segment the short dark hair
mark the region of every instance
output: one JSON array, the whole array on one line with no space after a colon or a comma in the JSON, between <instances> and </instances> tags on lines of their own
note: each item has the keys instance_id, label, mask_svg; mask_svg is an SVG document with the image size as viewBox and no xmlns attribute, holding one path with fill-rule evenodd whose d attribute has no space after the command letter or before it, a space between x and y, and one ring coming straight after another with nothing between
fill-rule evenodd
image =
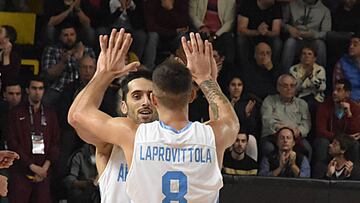
<instances>
[{"instance_id":1,"label":"short dark hair","mask_svg":"<svg viewBox=\"0 0 360 203\"><path fill-rule=\"evenodd\" d=\"M7 87L14 86L18 86L22 87L21 86L20 82L16 79L15 80L11 80L7 81L4 83L3 82L2 88L2 92L5 92Z\"/></svg>"},{"instance_id":2,"label":"short dark hair","mask_svg":"<svg viewBox=\"0 0 360 203\"><path fill-rule=\"evenodd\" d=\"M354 139L348 135L343 133L339 133L341 134L336 134L333 140L337 140L339 142L340 148L340 149L345 151L344 155L346 159L349 159L350 157L350 153L347 151L351 151L350 150L354 144Z\"/></svg>"},{"instance_id":3,"label":"short dark hair","mask_svg":"<svg viewBox=\"0 0 360 203\"><path fill-rule=\"evenodd\" d=\"M317 51L315 47L311 44L305 44L301 49L301 53L304 49L308 49L312 51L315 57L317 57Z\"/></svg>"},{"instance_id":4,"label":"short dark hair","mask_svg":"<svg viewBox=\"0 0 360 203\"><path fill-rule=\"evenodd\" d=\"M73 23L69 22L66 21L62 23L57 27L59 27L57 31L57 33L58 31L57 36L60 36L61 33L64 29L73 28L77 34L78 32L77 28Z\"/></svg>"},{"instance_id":5,"label":"short dark hair","mask_svg":"<svg viewBox=\"0 0 360 203\"><path fill-rule=\"evenodd\" d=\"M6 33L6 37L10 39L9 40L13 45L17 39L17 33L16 29L12 26L8 25L4 25L0 26L3 27L5 29Z\"/></svg>"},{"instance_id":6,"label":"short dark hair","mask_svg":"<svg viewBox=\"0 0 360 203\"><path fill-rule=\"evenodd\" d=\"M128 83L135 79L142 78L146 79L147 80L152 81L152 74L150 71L143 69L135 72L131 72L127 75L122 78L120 82L120 85L121 89L120 89L123 102L124 101L126 101L127 94L129 91Z\"/></svg>"},{"instance_id":7,"label":"short dark hair","mask_svg":"<svg viewBox=\"0 0 360 203\"><path fill-rule=\"evenodd\" d=\"M184 65L178 62L173 59L168 59L161 64L157 66L153 73L152 77L154 85L154 95L158 98L159 102L168 108L176 108L181 107L186 104L188 100L187 96L191 93L192 87L192 76L189 69Z\"/></svg>"},{"instance_id":8,"label":"short dark hair","mask_svg":"<svg viewBox=\"0 0 360 203\"><path fill-rule=\"evenodd\" d=\"M28 80L27 87L28 89L30 87L30 83L34 81L38 82L42 82L44 84L44 88L46 84L44 78L40 76L36 75L35 75L33 76Z\"/></svg>"},{"instance_id":9,"label":"short dark hair","mask_svg":"<svg viewBox=\"0 0 360 203\"><path fill-rule=\"evenodd\" d=\"M349 80L348 80L344 78L342 79L340 79L335 82L335 86L337 84L343 84L343 89L346 91L350 91L352 90L352 86Z\"/></svg>"}]
</instances>

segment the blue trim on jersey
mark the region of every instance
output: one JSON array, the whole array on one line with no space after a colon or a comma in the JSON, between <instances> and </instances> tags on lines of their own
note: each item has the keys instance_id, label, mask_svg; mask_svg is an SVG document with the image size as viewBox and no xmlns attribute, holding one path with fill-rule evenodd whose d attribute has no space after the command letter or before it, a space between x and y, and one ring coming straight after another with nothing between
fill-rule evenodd
<instances>
[{"instance_id":1,"label":"blue trim on jersey","mask_svg":"<svg viewBox=\"0 0 360 203\"><path fill-rule=\"evenodd\" d=\"M179 131L170 126L167 125L161 121L159 121L161 127L165 129L169 130L177 134L179 134L185 131L190 128L190 127L192 124L192 122L189 122L183 129L179 130Z\"/></svg>"}]
</instances>

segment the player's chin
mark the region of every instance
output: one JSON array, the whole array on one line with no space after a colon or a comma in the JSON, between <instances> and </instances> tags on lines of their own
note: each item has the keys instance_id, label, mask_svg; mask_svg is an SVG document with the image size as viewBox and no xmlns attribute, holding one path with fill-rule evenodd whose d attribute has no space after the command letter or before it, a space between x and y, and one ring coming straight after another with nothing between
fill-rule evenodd
<instances>
[{"instance_id":1,"label":"player's chin","mask_svg":"<svg viewBox=\"0 0 360 203\"><path fill-rule=\"evenodd\" d=\"M154 120L152 114L139 114L138 117L141 123L148 123L153 121Z\"/></svg>"}]
</instances>

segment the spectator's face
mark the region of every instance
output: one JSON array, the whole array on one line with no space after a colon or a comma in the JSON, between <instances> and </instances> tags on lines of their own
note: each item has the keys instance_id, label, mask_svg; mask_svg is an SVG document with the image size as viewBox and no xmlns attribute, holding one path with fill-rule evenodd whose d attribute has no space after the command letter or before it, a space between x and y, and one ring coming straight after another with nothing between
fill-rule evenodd
<instances>
[{"instance_id":1,"label":"spectator's face","mask_svg":"<svg viewBox=\"0 0 360 203\"><path fill-rule=\"evenodd\" d=\"M241 153L245 152L247 145L248 142L245 134L241 133L240 132L237 136L235 143L233 145L232 151L233 149L237 154L241 154Z\"/></svg>"},{"instance_id":2,"label":"spectator's face","mask_svg":"<svg viewBox=\"0 0 360 203\"><path fill-rule=\"evenodd\" d=\"M235 77L236 78L234 78L230 81L229 86L228 88L229 92L231 98L239 98L241 96L243 89L243 83L240 79Z\"/></svg>"},{"instance_id":3,"label":"spectator's face","mask_svg":"<svg viewBox=\"0 0 360 203\"><path fill-rule=\"evenodd\" d=\"M95 73L96 69L95 60L90 57L86 57L81 60L79 65L80 65L79 73L80 75L80 79L83 83L87 84L91 79Z\"/></svg>"},{"instance_id":4,"label":"spectator's face","mask_svg":"<svg viewBox=\"0 0 360 203\"><path fill-rule=\"evenodd\" d=\"M344 0L344 6L351 8L356 4L357 0Z\"/></svg>"},{"instance_id":5,"label":"spectator's face","mask_svg":"<svg viewBox=\"0 0 360 203\"><path fill-rule=\"evenodd\" d=\"M5 39L7 38L6 29L4 27L0 26L0 47L1 49L1 44L3 44Z\"/></svg>"},{"instance_id":6,"label":"spectator's face","mask_svg":"<svg viewBox=\"0 0 360 203\"><path fill-rule=\"evenodd\" d=\"M255 48L255 57L256 63L260 66L262 66L270 62L268 61L272 61L271 60L272 53L271 48L268 44L261 42L263 43L259 43Z\"/></svg>"},{"instance_id":7,"label":"spectator's face","mask_svg":"<svg viewBox=\"0 0 360 203\"><path fill-rule=\"evenodd\" d=\"M274 4L275 2L275 0L261 0L262 5L267 8L268 8Z\"/></svg>"},{"instance_id":8,"label":"spectator's face","mask_svg":"<svg viewBox=\"0 0 360 203\"><path fill-rule=\"evenodd\" d=\"M121 111L131 119L138 124L151 122L158 119L157 111L152 104L150 99L150 95L152 92L153 87L152 86L152 81L142 78L138 78L133 80L128 83L128 88L129 90L126 96L126 102L122 101L121 106Z\"/></svg>"},{"instance_id":9,"label":"spectator's face","mask_svg":"<svg viewBox=\"0 0 360 203\"><path fill-rule=\"evenodd\" d=\"M345 100L350 97L350 92L345 90L344 88L344 84L336 84L332 94L333 95L333 99L335 103L339 103Z\"/></svg>"},{"instance_id":10,"label":"spectator's face","mask_svg":"<svg viewBox=\"0 0 360 203\"><path fill-rule=\"evenodd\" d=\"M5 92L3 94L5 100L9 103L10 107L13 107L19 104L21 100L21 87L19 85L15 85L13 86L8 86L5 88Z\"/></svg>"},{"instance_id":11,"label":"spectator's face","mask_svg":"<svg viewBox=\"0 0 360 203\"><path fill-rule=\"evenodd\" d=\"M295 79L289 76L285 76L287 77L284 77L278 82L277 87L279 93L281 97L287 100L290 100L295 96L296 92L296 83Z\"/></svg>"},{"instance_id":12,"label":"spectator's face","mask_svg":"<svg viewBox=\"0 0 360 203\"><path fill-rule=\"evenodd\" d=\"M60 40L64 46L64 47L68 49L72 49L75 46L76 42L77 36L76 32L74 28L64 28L66 29L62 29L60 35Z\"/></svg>"},{"instance_id":13,"label":"spectator's face","mask_svg":"<svg viewBox=\"0 0 360 203\"><path fill-rule=\"evenodd\" d=\"M29 85L29 88L27 88L27 92L29 97L29 99L32 103L36 104L41 102L44 92L44 83L39 81L31 81Z\"/></svg>"},{"instance_id":14,"label":"spectator's face","mask_svg":"<svg viewBox=\"0 0 360 203\"><path fill-rule=\"evenodd\" d=\"M349 51L349 55L353 57L357 57L356 58L360 57L360 38L352 38L350 42Z\"/></svg>"},{"instance_id":15,"label":"spectator's face","mask_svg":"<svg viewBox=\"0 0 360 203\"><path fill-rule=\"evenodd\" d=\"M316 59L314 52L311 49L305 48L303 50L302 48L301 60L301 64L306 65L311 65L311 66L315 63Z\"/></svg>"},{"instance_id":16,"label":"spectator's face","mask_svg":"<svg viewBox=\"0 0 360 203\"><path fill-rule=\"evenodd\" d=\"M329 152L330 156L334 157L342 154L343 153L345 152L342 150L341 151L339 140L338 142L335 138L332 142L332 143L329 144Z\"/></svg>"},{"instance_id":17,"label":"spectator's face","mask_svg":"<svg viewBox=\"0 0 360 203\"><path fill-rule=\"evenodd\" d=\"M293 133L288 129L283 129L278 133L277 144L280 151L291 151L295 145L295 142Z\"/></svg>"}]
</instances>

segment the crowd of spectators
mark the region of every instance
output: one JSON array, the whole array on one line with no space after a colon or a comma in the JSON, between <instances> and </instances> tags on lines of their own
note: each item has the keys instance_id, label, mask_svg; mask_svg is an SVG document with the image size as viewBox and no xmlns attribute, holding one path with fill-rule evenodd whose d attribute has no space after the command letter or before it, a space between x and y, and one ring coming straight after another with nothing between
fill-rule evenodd
<instances>
[{"instance_id":1,"label":"crowd of spectators","mask_svg":"<svg viewBox=\"0 0 360 203\"><path fill-rule=\"evenodd\" d=\"M173 57L180 62L186 64L186 58L179 42L182 36L188 37L189 32L199 32L203 38L213 43L214 55L219 71L218 82L232 104L241 124L241 128L235 143L225 152L222 172L234 175L250 175L360 180L359 166L360 158L360 0L355 0L175 0L43 0L43 15L47 21L42 26L43 33L41 41L45 43L41 50L40 76L31 77L26 86L19 82L23 76L21 70L21 47L16 47L17 33L13 26L0 25L0 83L1 88L0 113L0 148L15 150L21 158L10 171L9 197L11 202L25 201L46 202L63 199L75 202L99 202L98 189L96 185L97 176L93 158L94 148L82 142L67 122L67 112L74 98L91 79L96 69L96 59L99 52L98 35L110 33L111 28L124 28L133 35L133 41L128 61L139 60L145 69L153 70L168 57ZM189 120L205 122L209 119L207 102L200 90L197 89L197 97L190 105ZM106 92L100 109L112 116L117 116L119 81L114 81ZM25 0L9 1L0 1L0 10L14 12L32 11ZM19 183L26 187L18 187Z\"/></svg>"}]
</instances>

